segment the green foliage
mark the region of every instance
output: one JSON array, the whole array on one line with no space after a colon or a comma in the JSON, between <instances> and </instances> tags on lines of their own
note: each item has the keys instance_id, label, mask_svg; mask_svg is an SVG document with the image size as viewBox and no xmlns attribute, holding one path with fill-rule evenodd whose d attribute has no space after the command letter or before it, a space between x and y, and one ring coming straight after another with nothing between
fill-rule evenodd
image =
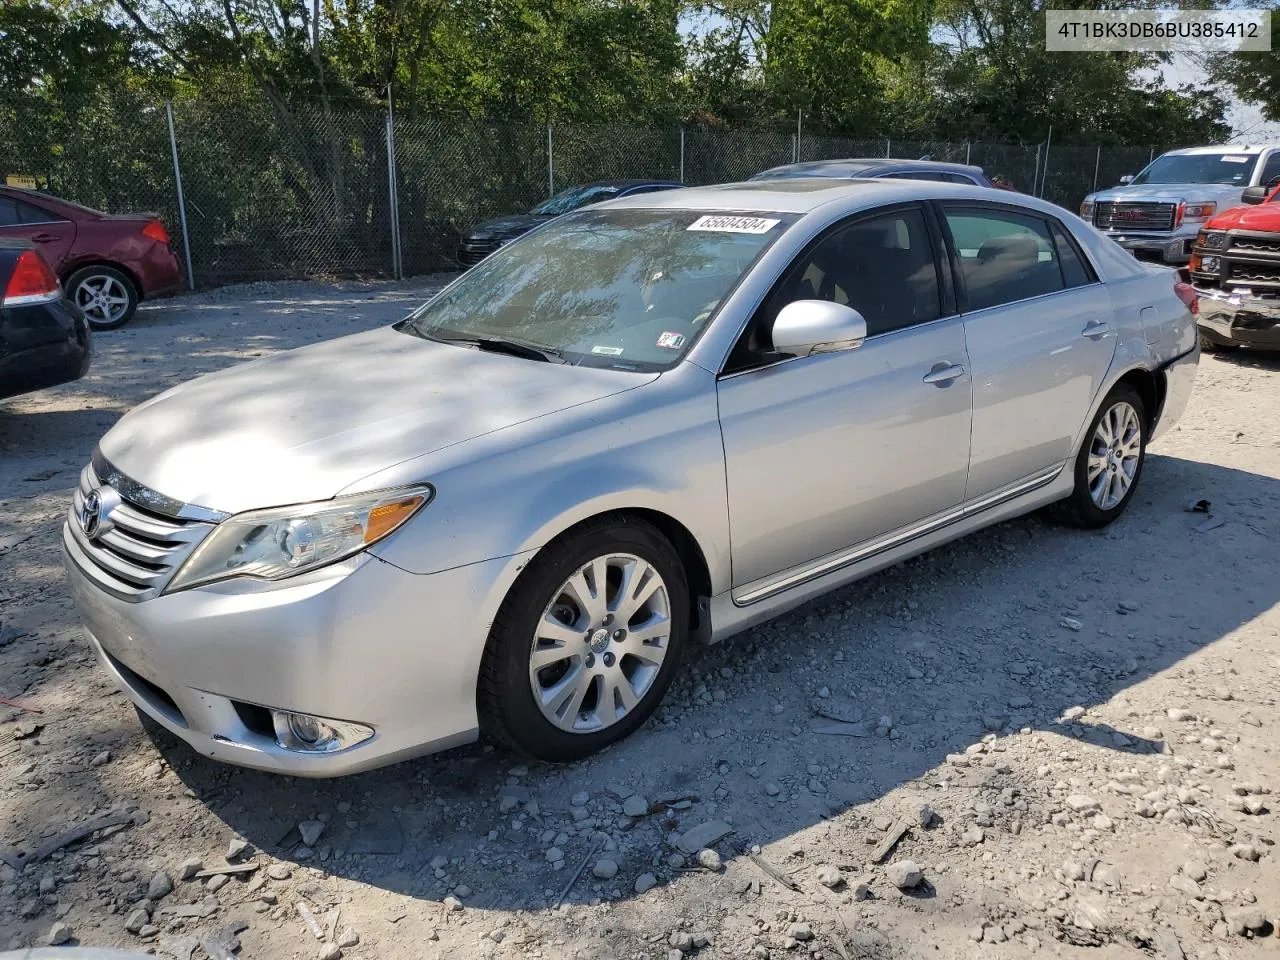
<instances>
[{"instance_id":1,"label":"green foliage","mask_svg":"<svg viewBox=\"0 0 1280 960\"><path fill-rule=\"evenodd\" d=\"M1268 2L1252 3L1251 7L1271 9L1271 50L1266 52L1250 52L1213 57L1209 63L1209 73L1214 79L1227 85L1242 100L1260 106L1263 116L1269 121L1280 121L1280 2Z\"/></svg>"}]
</instances>

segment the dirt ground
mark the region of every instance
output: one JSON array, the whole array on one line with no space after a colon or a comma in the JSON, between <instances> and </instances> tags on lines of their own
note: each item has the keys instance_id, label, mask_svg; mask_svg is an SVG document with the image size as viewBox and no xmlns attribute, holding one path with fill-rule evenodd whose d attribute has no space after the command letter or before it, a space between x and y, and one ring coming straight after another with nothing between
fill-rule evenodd
<instances>
[{"instance_id":1,"label":"dirt ground","mask_svg":"<svg viewBox=\"0 0 1280 960\"><path fill-rule=\"evenodd\" d=\"M63 584L56 534L78 474L97 439L121 413L167 386L240 360L397 320L432 284L425 280L389 285L274 284L219 291L145 306L129 328L99 336L92 372L80 382L0 404L0 696L24 707L0 707L0 950L59 941L220 960L237 944L241 958L775 958L1160 957L1280 957L1280 475L1280 355L1205 356L1190 409L1177 430L1153 446L1136 500L1121 521L1100 534L1064 530L1034 516L1005 524L868 579L694 657L653 723L606 754L570 767L535 766L484 744L337 781L294 780L214 764L165 735L148 735L92 657ZM47 853L69 827L92 826L106 813L113 824ZM182 879L185 874L239 864L243 872Z\"/></svg>"}]
</instances>

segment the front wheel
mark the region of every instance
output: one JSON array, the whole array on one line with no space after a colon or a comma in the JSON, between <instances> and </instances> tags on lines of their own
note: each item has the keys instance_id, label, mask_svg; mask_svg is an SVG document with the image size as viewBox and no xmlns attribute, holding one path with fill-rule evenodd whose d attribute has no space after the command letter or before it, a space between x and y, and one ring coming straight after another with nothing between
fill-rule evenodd
<instances>
[{"instance_id":1,"label":"front wheel","mask_svg":"<svg viewBox=\"0 0 1280 960\"><path fill-rule=\"evenodd\" d=\"M1075 462L1075 487L1070 497L1062 503L1060 512L1065 521L1081 528L1100 528L1116 520L1127 506L1139 481L1145 460L1148 426L1147 413L1141 395L1128 384L1120 384L1107 396L1092 423Z\"/></svg>"},{"instance_id":2,"label":"front wheel","mask_svg":"<svg viewBox=\"0 0 1280 960\"><path fill-rule=\"evenodd\" d=\"M133 316L139 301L139 295L131 278L118 269L103 265L82 268L73 273L68 280L67 287L70 298L83 313L88 324L95 331L113 330L126 324Z\"/></svg>"},{"instance_id":3,"label":"front wheel","mask_svg":"<svg viewBox=\"0 0 1280 960\"><path fill-rule=\"evenodd\" d=\"M517 749L539 759L556 762L576 761L628 736L653 713L674 676L689 633L690 601L682 560L669 542L651 524L620 514L592 522L543 550L516 582L497 615L487 643L477 696L485 729Z\"/></svg>"}]
</instances>

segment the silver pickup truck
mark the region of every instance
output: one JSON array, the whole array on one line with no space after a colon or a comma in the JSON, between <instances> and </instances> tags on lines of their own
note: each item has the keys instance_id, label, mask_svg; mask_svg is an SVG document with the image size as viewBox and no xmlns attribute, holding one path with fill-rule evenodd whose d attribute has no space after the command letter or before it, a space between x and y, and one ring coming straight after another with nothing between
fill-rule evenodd
<instances>
[{"instance_id":1,"label":"silver pickup truck","mask_svg":"<svg viewBox=\"0 0 1280 960\"><path fill-rule=\"evenodd\" d=\"M1280 144L1263 145L1195 147L1170 151L1156 158L1135 177L1121 177L1122 185L1088 195L1081 205L1080 216L1133 253L1138 259L1170 265L1188 264L1195 239L1204 223L1220 212L1239 204L1245 187L1270 184L1280 178Z\"/></svg>"}]
</instances>

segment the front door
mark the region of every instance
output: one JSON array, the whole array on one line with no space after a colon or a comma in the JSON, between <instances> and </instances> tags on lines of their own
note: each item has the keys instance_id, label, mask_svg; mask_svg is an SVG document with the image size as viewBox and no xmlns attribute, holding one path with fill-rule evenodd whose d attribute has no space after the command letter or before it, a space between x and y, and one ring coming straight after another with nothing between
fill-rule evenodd
<instances>
[{"instance_id":1,"label":"front door","mask_svg":"<svg viewBox=\"0 0 1280 960\"><path fill-rule=\"evenodd\" d=\"M75 223L50 212L45 208L10 195L0 195L0 237L13 237L29 240L56 273L70 252L76 236L76 227Z\"/></svg>"},{"instance_id":2,"label":"front door","mask_svg":"<svg viewBox=\"0 0 1280 960\"><path fill-rule=\"evenodd\" d=\"M718 383L719 409L726 461L734 589L737 595L752 594L773 577L951 508L963 499L969 452L971 382L962 319L943 314L934 245L923 211L913 206L859 218L834 228L799 255L749 325ZM784 304L801 299L826 299L851 305L867 318L868 338L855 349L800 358L779 358L770 354L772 321Z\"/></svg>"},{"instance_id":3,"label":"front door","mask_svg":"<svg viewBox=\"0 0 1280 960\"><path fill-rule=\"evenodd\" d=\"M993 205L947 204L942 207L959 268L973 378L972 448L966 497L969 501L1037 478L1072 457L1074 440L1110 366L1117 339L1109 295L1063 227L1053 219Z\"/></svg>"}]
</instances>

